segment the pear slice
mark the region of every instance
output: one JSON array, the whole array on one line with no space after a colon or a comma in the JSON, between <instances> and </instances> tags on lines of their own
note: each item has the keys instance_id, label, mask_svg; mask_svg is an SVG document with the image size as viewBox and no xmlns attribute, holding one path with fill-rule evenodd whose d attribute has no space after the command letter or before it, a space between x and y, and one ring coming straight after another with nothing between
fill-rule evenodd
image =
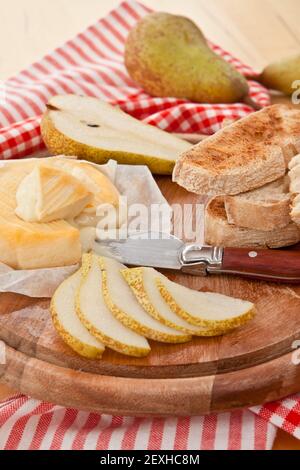
<instances>
[{"instance_id":1,"label":"pear slice","mask_svg":"<svg viewBox=\"0 0 300 470\"><path fill-rule=\"evenodd\" d=\"M156 276L156 283L161 295L175 313L194 325L202 325L213 328L226 328L231 329L236 328L246 323L253 318L256 312L254 304L250 302L217 293L205 292L196 291L173 282L164 276Z\"/></svg>"},{"instance_id":2,"label":"pear slice","mask_svg":"<svg viewBox=\"0 0 300 470\"><path fill-rule=\"evenodd\" d=\"M150 352L150 347L147 340L143 337L125 326L117 320L107 307L103 299L102 284L102 272L100 267L99 260L97 256L90 253L83 255L81 273L82 275L79 289L77 290L75 304L76 311L83 325L88 329L90 333L107 346L123 354L140 357L145 356Z\"/></svg>"},{"instance_id":3,"label":"pear slice","mask_svg":"<svg viewBox=\"0 0 300 470\"><path fill-rule=\"evenodd\" d=\"M169 306L164 300L161 295L156 284L156 278L160 276L165 277L155 270L154 268L140 268L124 269L120 271L139 302L149 315L163 324L191 335L200 336L214 336L222 334L228 331L229 327L225 329L202 326L195 326L173 312Z\"/></svg>"},{"instance_id":4,"label":"pear slice","mask_svg":"<svg viewBox=\"0 0 300 470\"><path fill-rule=\"evenodd\" d=\"M191 148L190 144L159 129L141 122L124 112L118 108L96 98L73 95L58 95L51 98L47 105L47 110L43 116L41 124L41 130L44 141L50 152L56 154L74 155L98 163L104 163L112 158L121 163L147 165L153 173L164 174L171 174L175 163L181 153Z\"/></svg>"},{"instance_id":5,"label":"pear slice","mask_svg":"<svg viewBox=\"0 0 300 470\"><path fill-rule=\"evenodd\" d=\"M116 318L126 326L143 335L151 339L162 342L171 343L182 343L190 340L193 333L193 327L187 329L183 328L180 333L180 328L173 329L158 321L148 314L142 307L135 297L120 271L126 267L117 261L110 258L100 257L99 261L102 272L102 283L103 295L106 305ZM179 323L187 323L183 320L179 319ZM195 326L194 330L198 330Z\"/></svg>"},{"instance_id":6,"label":"pear slice","mask_svg":"<svg viewBox=\"0 0 300 470\"><path fill-rule=\"evenodd\" d=\"M53 296L51 301L50 308L53 323L55 328L65 343L81 356L92 359L101 357L104 350L104 345L93 336L89 332L81 323L75 311L75 294L80 284L82 274L78 271L68 278L58 287Z\"/></svg>"}]
</instances>

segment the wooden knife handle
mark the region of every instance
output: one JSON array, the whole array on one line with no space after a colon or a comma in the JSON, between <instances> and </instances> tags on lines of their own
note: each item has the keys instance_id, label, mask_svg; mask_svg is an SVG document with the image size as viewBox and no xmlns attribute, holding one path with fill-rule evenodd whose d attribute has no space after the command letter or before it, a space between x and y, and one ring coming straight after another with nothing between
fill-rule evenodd
<instances>
[{"instance_id":1,"label":"wooden knife handle","mask_svg":"<svg viewBox=\"0 0 300 470\"><path fill-rule=\"evenodd\" d=\"M260 249L228 248L225 248L223 255L222 272L230 273L258 279L282 282L300 283L300 252L280 250Z\"/></svg>"}]
</instances>

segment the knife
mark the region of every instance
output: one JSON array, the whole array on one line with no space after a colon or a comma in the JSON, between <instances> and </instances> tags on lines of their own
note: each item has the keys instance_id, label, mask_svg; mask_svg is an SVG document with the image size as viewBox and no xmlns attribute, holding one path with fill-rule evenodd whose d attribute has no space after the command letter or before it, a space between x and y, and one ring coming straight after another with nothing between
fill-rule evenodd
<instances>
[{"instance_id":1,"label":"knife","mask_svg":"<svg viewBox=\"0 0 300 470\"><path fill-rule=\"evenodd\" d=\"M123 240L100 240L97 252L114 258L125 264L133 266L144 266L175 270L194 275L204 276L210 274L230 274L257 279L279 282L300 283L300 251L247 248L228 248L205 246L196 243L188 244L174 236L153 232L149 232L131 236Z\"/></svg>"}]
</instances>

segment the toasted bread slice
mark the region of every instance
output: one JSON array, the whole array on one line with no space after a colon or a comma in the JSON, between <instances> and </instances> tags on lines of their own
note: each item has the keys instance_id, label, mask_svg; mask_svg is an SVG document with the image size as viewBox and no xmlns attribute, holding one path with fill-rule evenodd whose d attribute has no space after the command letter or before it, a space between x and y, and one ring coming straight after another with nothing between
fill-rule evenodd
<instances>
[{"instance_id":1,"label":"toasted bread slice","mask_svg":"<svg viewBox=\"0 0 300 470\"><path fill-rule=\"evenodd\" d=\"M298 154L294 156L290 161L288 165L288 169L291 170L296 166L300 164L300 154Z\"/></svg>"},{"instance_id":2,"label":"toasted bread slice","mask_svg":"<svg viewBox=\"0 0 300 470\"><path fill-rule=\"evenodd\" d=\"M296 155L290 162L289 167L289 178L290 186L291 200L290 215L292 220L298 225L300 225L300 155Z\"/></svg>"},{"instance_id":3,"label":"toasted bread slice","mask_svg":"<svg viewBox=\"0 0 300 470\"><path fill-rule=\"evenodd\" d=\"M273 182L267 184L260 188L234 196L224 196L227 219L230 224L234 224L241 227L265 231L275 230L286 226L291 222L290 209L289 178L286 176Z\"/></svg>"},{"instance_id":4,"label":"toasted bread slice","mask_svg":"<svg viewBox=\"0 0 300 470\"><path fill-rule=\"evenodd\" d=\"M290 214L291 218L295 224L300 225L300 194L296 195L298 196L293 197L292 202L291 210Z\"/></svg>"},{"instance_id":5,"label":"toasted bread slice","mask_svg":"<svg viewBox=\"0 0 300 470\"><path fill-rule=\"evenodd\" d=\"M296 224L292 222L285 227L266 232L266 231L239 227L228 223L225 208L224 197L214 197L208 204L205 211L205 242L210 245L229 247L264 247L275 248L297 244L300 240L300 231Z\"/></svg>"},{"instance_id":6,"label":"toasted bread slice","mask_svg":"<svg viewBox=\"0 0 300 470\"><path fill-rule=\"evenodd\" d=\"M262 186L279 178L285 174L288 163L292 156L300 151L300 111L286 105L277 104L250 115L222 129L214 135L201 142L182 154L175 166L173 173L173 180L186 189L199 194L218 195L236 195Z\"/></svg>"}]
</instances>

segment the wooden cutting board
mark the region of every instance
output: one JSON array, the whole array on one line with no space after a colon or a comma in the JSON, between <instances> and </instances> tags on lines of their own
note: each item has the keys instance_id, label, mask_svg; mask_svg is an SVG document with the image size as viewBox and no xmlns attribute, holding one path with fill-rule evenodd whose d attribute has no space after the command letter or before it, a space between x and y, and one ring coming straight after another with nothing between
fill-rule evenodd
<instances>
[{"instance_id":1,"label":"wooden cutting board","mask_svg":"<svg viewBox=\"0 0 300 470\"><path fill-rule=\"evenodd\" d=\"M151 342L152 351L147 358L126 357L107 348L101 360L88 360L80 357L64 344L54 330L49 313L49 299L34 299L19 295L7 293L0 294L0 339L6 344L6 363L0 366L0 378L3 383L33 397L67 406L115 414L132 415L192 415L229 410L235 408L253 405L277 399L300 390L300 365L295 365L294 341L300 340L300 287L245 280L241 278L217 275L203 278L169 272L169 278L191 288L218 292L250 300L256 304L258 313L255 319L245 326L227 335L215 338L196 338L187 344L173 345ZM171 183L169 178L160 177L158 182L169 203L195 203L200 199Z\"/></svg>"}]
</instances>

